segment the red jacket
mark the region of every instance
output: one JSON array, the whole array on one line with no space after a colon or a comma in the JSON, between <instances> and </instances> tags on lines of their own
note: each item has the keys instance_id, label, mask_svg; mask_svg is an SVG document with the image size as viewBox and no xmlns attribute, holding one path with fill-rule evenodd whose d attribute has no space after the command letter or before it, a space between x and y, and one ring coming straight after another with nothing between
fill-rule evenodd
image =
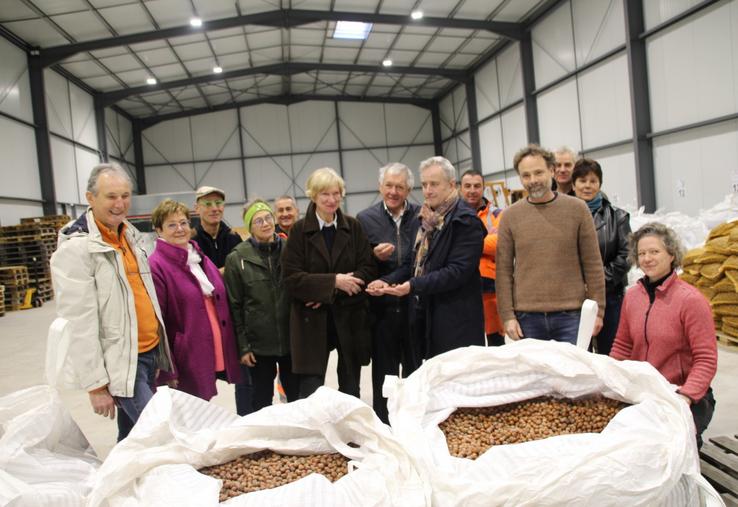
<instances>
[{"instance_id":1,"label":"red jacket","mask_svg":"<svg viewBox=\"0 0 738 507\"><path fill-rule=\"evenodd\" d=\"M698 290L677 277L675 272L656 289L654 302L650 305L648 293L642 283L638 283L627 291L623 301L618 331L610 354L612 358L648 361L670 382L680 387L678 391L695 401L704 397L717 370L717 353L715 327L709 303Z\"/></svg>"}]
</instances>

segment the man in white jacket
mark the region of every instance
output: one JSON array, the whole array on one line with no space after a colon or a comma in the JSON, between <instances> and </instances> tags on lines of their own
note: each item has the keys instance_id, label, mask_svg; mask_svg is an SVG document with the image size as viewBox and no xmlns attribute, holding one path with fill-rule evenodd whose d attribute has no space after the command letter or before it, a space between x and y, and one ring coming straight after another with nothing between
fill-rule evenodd
<instances>
[{"instance_id":1,"label":"man in white jacket","mask_svg":"<svg viewBox=\"0 0 738 507\"><path fill-rule=\"evenodd\" d=\"M128 175L118 164L102 164L93 168L88 181L86 196L89 206L86 213L64 227L59 234L59 245L51 260L51 272L57 298L57 313L69 322L71 340L68 352L78 385L87 391L95 413L113 419L118 406L118 440L125 438L152 395L156 373L160 369L170 370L171 358L153 282L145 253L138 245L139 233L126 219L131 200L132 183Z\"/></svg>"}]
</instances>

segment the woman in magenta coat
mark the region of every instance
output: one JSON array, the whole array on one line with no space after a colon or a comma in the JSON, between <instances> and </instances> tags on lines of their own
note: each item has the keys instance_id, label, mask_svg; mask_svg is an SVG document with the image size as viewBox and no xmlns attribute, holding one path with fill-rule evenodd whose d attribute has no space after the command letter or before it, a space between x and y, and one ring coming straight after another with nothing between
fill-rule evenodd
<instances>
[{"instance_id":1,"label":"woman in magenta coat","mask_svg":"<svg viewBox=\"0 0 738 507\"><path fill-rule=\"evenodd\" d=\"M166 198L152 213L152 223L159 237L149 261L165 326L170 343L174 368L171 373L160 373L158 382L207 400L217 394L216 377L234 384L241 381L238 353L223 280L217 268L200 250L191 237L188 208L183 204Z\"/></svg>"},{"instance_id":2,"label":"woman in magenta coat","mask_svg":"<svg viewBox=\"0 0 738 507\"><path fill-rule=\"evenodd\" d=\"M630 237L630 258L646 275L627 291L623 302L619 325L610 356L616 359L646 361L656 368L668 381L676 386L676 392L689 406L694 418L698 448L702 443L701 435L709 423L715 407L715 400L710 385L717 368L716 336L711 309L708 301L696 288L681 280L676 273L682 258L682 248L675 232L663 224L652 222L644 225Z\"/></svg>"}]
</instances>

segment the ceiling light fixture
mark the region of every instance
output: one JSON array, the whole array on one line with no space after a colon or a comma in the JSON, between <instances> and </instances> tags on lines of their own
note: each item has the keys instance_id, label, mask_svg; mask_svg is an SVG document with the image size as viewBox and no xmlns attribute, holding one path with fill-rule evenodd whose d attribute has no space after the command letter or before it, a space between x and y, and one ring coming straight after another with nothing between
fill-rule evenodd
<instances>
[{"instance_id":1,"label":"ceiling light fixture","mask_svg":"<svg viewBox=\"0 0 738 507\"><path fill-rule=\"evenodd\" d=\"M146 83L149 85L153 85L157 84L157 80L155 78L151 77L150 77L146 79Z\"/></svg>"},{"instance_id":2,"label":"ceiling light fixture","mask_svg":"<svg viewBox=\"0 0 738 507\"><path fill-rule=\"evenodd\" d=\"M411 12L411 18L414 20L419 20L423 18L423 12L419 10L416 10Z\"/></svg>"},{"instance_id":3,"label":"ceiling light fixture","mask_svg":"<svg viewBox=\"0 0 738 507\"><path fill-rule=\"evenodd\" d=\"M347 21L337 21L333 34L333 38L340 39L345 39L362 40L367 39L373 25L370 23Z\"/></svg>"},{"instance_id":4,"label":"ceiling light fixture","mask_svg":"<svg viewBox=\"0 0 738 507\"><path fill-rule=\"evenodd\" d=\"M197 28L202 26L202 22L201 18L195 17L194 17L190 19L190 22L191 26Z\"/></svg>"},{"instance_id":5,"label":"ceiling light fixture","mask_svg":"<svg viewBox=\"0 0 738 507\"><path fill-rule=\"evenodd\" d=\"M384 67L388 67L392 66L393 62L391 59L387 58L383 60L382 64Z\"/></svg>"},{"instance_id":6,"label":"ceiling light fixture","mask_svg":"<svg viewBox=\"0 0 738 507\"><path fill-rule=\"evenodd\" d=\"M217 74L219 74L223 72L223 70L221 66L217 65L213 68L213 72Z\"/></svg>"}]
</instances>

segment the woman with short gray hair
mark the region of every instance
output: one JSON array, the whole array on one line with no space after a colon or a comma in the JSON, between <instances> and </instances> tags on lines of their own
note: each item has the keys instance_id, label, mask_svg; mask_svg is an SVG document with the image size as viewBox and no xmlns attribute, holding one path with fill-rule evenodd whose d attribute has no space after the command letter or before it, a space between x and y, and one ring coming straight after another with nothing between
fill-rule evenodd
<instances>
[{"instance_id":1,"label":"woman with short gray hair","mask_svg":"<svg viewBox=\"0 0 738 507\"><path fill-rule=\"evenodd\" d=\"M710 384L716 373L717 363L716 335L710 304L697 289L679 278L676 272L681 262L683 249L675 232L663 224L652 222L644 225L630 237L630 256L645 275L638 283L627 291L623 302L619 327L610 355L614 359L648 361L671 383L677 386L676 392L690 407L695 422L697 445L702 446L701 435L711 420L715 404Z\"/></svg>"}]
</instances>

